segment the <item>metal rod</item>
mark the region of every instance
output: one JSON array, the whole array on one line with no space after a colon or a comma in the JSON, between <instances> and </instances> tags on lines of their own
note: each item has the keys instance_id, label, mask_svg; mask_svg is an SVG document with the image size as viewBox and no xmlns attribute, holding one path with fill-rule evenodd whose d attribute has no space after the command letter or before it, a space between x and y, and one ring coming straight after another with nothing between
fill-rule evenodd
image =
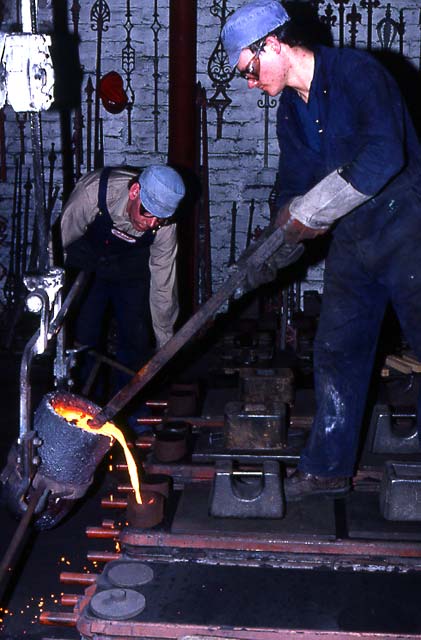
<instances>
[{"instance_id":1,"label":"metal rod","mask_svg":"<svg viewBox=\"0 0 421 640\"><path fill-rule=\"evenodd\" d=\"M21 545L32 519L33 514L41 496L45 490L44 486L40 486L32 495L27 506L26 510L23 515L9 545L3 558L0 564L0 601L2 597L15 563L17 551Z\"/></svg>"},{"instance_id":2,"label":"metal rod","mask_svg":"<svg viewBox=\"0 0 421 640\"><path fill-rule=\"evenodd\" d=\"M64 626L70 626L75 627L78 619L77 613L63 612L59 612L43 611L39 617L39 622L42 624L56 624Z\"/></svg>"},{"instance_id":3,"label":"metal rod","mask_svg":"<svg viewBox=\"0 0 421 640\"><path fill-rule=\"evenodd\" d=\"M108 562L117 560L121 558L121 554L120 553L105 551L88 551L86 555L87 559L92 562Z\"/></svg>"},{"instance_id":4,"label":"metal rod","mask_svg":"<svg viewBox=\"0 0 421 640\"><path fill-rule=\"evenodd\" d=\"M149 362L141 368L126 386L121 389L93 419L91 426L98 427L115 416L117 412L121 410L180 350L193 336L214 317L220 308L244 282L248 269L258 268L284 243L283 230L269 228L261 234L258 241L244 252L232 272L232 274L220 288L181 328L152 358Z\"/></svg>"},{"instance_id":5,"label":"metal rod","mask_svg":"<svg viewBox=\"0 0 421 640\"><path fill-rule=\"evenodd\" d=\"M60 582L67 584L76 584L87 585L94 584L98 578L98 574L91 574L72 572L61 572L59 578Z\"/></svg>"},{"instance_id":6,"label":"metal rod","mask_svg":"<svg viewBox=\"0 0 421 640\"><path fill-rule=\"evenodd\" d=\"M118 529L111 530L106 528L91 526L86 528L85 533L88 538L108 539L112 539L118 536L120 530ZM127 507L127 501L126 504Z\"/></svg>"}]
</instances>

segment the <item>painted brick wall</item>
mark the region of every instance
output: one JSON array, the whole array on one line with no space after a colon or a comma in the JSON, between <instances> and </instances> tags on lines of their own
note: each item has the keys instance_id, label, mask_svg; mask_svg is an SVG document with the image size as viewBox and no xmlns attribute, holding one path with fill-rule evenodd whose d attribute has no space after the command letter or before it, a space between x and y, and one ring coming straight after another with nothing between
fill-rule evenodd
<instances>
[{"instance_id":1,"label":"painted brick wall","mask_svg":"<svg viewBox=\"0 0 421 640\"><path fill-rule=\"evenodd\" d=\"M94 84L98 33L91 12L94 7L108 7L109 13L102 39L101 74L115 69L126 78L122 67L122 51L126 44L129 29L133 48L135 69L131 75L134 103L132 113L132 143L128 144L128 124L127 111L113 116L101 108L100 114L103 119L105 163L142 165L166 161L168 118L168 30L169 9L168 0L161 0L138 3L121 0L73 3L69 0L67 22L70 33L75 31L74 9L80 5L78 28L80 61L83 71L81 90L82 101L84 157L82 172L87 170L86 146L87 128L86 86L89 76ZM219 138L215 108L209 107L208 114L212 262L214 286L223 281L230 250L229 243L232 205L237 204L236 256L244 249L251 203L255 203L254 226L265 226L269 218L268 198L276 175L278 148L275 133L276 99L266 99L258 90L248 91L243 79L235 77L225 89L231 102L224 112L221 134ZM390 50L404 56L413 70L419 74L420 64L420 6L416 0L385 2L381 0L335 0L318 2L316 9L331 31L335 45ZM20 116L20 128L12 109L5 107L5 146L7 177L0 185L0 260L5 274L11 265L10 254L13 226L12 216L18 158L22 157L22 182L32 177L30 132L28 123ZM216 89L208 73L208 66L213 59L223 17L242 4L239 0L198 0L198 14L197 79L206 90L208 99L214 96ZM53 218L60 213L63 181L61 153L69 153L69 140L64 148L60 136L60 111L53 109L42 114L46 182L58 192L52 214ZM52 0L39 0L39 32L53 31L54 16ZM321 288L323 265L319 264L309 270L302 288ZM3 17L2 31L11 32L16 21L16 10L9 7ZM48 155L53 149L57 155L54 172L50 171ZM22 186L20 208L23 216L25 192ZM302 1L303 10L313 5ZM131 16L127 15L127 7L131 5ZM19 219L15 208L15 223ZM5 285L4 274L0 288ZM73 112L69 121L72 126Z\"/></svg>"}]
</instances>

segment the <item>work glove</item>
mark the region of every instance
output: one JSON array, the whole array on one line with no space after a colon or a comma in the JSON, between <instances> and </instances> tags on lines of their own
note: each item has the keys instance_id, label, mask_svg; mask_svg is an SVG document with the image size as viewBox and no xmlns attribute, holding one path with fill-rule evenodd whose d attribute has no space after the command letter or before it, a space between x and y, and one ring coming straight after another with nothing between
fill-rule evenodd
<instances>
[{"instance_id":1,"label":"work glove","mask_svg":"<svg viewBox=\"0 0 421 640\"><path fill-rule=\"evenodd\" d=\"M248 268L244 293L253 290L276 279L279 270L292 264L298 260L304 251L304 246L301 244L287 244L285 243L263 264L258 269L253 266Z\"/></svg>"},{"instance_id":2,"label":"work glove","mask_svg":"<svg viewBox=\"0 0 421 640\"><path fill-rule=\"evenodd\" d=\"M305 225L297 219L292 216L289 209L289 203L279 210L276 216L274 224L284 230L286 245L296 245L301 242L307 240L311 240L324 233L328 230L329 226L325 226L317 228L312 228Z\"/></svg>"}]
</instances>

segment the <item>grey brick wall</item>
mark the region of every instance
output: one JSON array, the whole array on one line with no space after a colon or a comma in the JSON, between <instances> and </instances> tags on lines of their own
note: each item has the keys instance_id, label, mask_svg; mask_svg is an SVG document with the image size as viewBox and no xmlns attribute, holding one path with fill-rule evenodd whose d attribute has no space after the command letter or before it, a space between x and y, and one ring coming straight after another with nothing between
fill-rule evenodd
<instances>
[{"instance_id":1,"label":"grey brick wall","mask_svg":"<svg viewBox=\"0 0 421 640\"><path fill-rule=\"evenodd\" d=\"M224 112L221 138L217 137L216 109L208 108L209 162L213 278L215 287L223 280L229 255L230 220L233 201L238 205L236 248L237 257L244 248L251 200L255 202L254 226L265 226L269 218L268 197L276 176L278 149L275 133L276 101L272 99L265 105L263 95L256 90L248 91L242 78L234 78L226 90L231 102ZM135 69L132 75L132 86L135 98L132 114L132 144L128 145L128 126L127 113L112 115L100 107L104 125L105 163L143 165L166 160L168 120L168 30L169 8L168 0L162 0L137 3L131 0L131 43L135 53ZM335 45L356 46L361 48L386 49L402 54L417 73L420 67L420 4L415 0L384 2L380 0L336 0L318 3L318 14L330 27ZM19 127L11 107L5 107L5 138L7 169L7 180L0 183L0 213L7 227L0 246L0 261L6 271L9 265L15 168L20 149ZM220 33L222 0L198 1L197 79L206 88L208 100L214 95L215 89L208 74L208 66ZM126 43L127 28L127 0L108 1L110 17L102 42L102 74L114 70L122 73L122 50ZM86 85L89 75L95 84L97 32L92 29L91 12L94 2L80 2L79 31L79 55L83 71L82 90L82 113L85 119L84 142L86 147ZM48 154L53 143L58 156L51 182L60 192L52 216L60 214L62 188L61 153L70 151L62 148L60 136L60 113L54 109L42 114L46 180L49 176ZM40 0L39 5L39 30L48 32L53 28L52 0ZM321 288L323 265L318 265L310 270L302 288ZM24 126L24 177L31 170L31 148L29 126L27 122ZM16 18L15 9L8 8L1 29L9 33ZM229 13L242 3L237 0L227 0L225 7ZM73 32L72 5L69 1L68 28ZM352 16L356 16L354 36L352 30ZM157 100L158 113L153 115ZM82 171L86 170L86 155Z\"/></svg>"}]
</instances>

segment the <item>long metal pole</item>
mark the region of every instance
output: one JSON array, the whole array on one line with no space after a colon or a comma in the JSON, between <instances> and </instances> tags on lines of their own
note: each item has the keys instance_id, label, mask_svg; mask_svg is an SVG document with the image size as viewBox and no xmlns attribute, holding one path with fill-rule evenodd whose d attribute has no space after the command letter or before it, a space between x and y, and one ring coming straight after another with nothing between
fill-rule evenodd
<instances>
[{"instance_id":1,"label":"long metal pole","mask_svg":"<svg viewBox=\"0 0 421 640\"><path fill-rule=\"evenodd\" d=\"M140 369L124 388L123 387L93 419L91 426L98 427L108 420L112 419L180 350L208 322L213 319L220 308L244 283L247 277L248 270L257 270L284 244L283 231L278 228L274 229L269 228L263 232L258 241L244 252L237 263L232 268L232 274L218 290L152 358L149 362Z\"/></svg>"},{"instance_id":2,"label":"long metal pole","mask_svg":"<svg viewBox=\"0 0 421 640\"><path fill-rule=\"evenodd\" d=\"M21 519L3 558L0 564L0 601L3 596L5 588L6 588L14 566L17 552L21 546L23 540L31 521L37 505L41 497L45 490L45 486L40 486L32 495L30 499L25 512Z\"/></svg>"}]
</instances>

